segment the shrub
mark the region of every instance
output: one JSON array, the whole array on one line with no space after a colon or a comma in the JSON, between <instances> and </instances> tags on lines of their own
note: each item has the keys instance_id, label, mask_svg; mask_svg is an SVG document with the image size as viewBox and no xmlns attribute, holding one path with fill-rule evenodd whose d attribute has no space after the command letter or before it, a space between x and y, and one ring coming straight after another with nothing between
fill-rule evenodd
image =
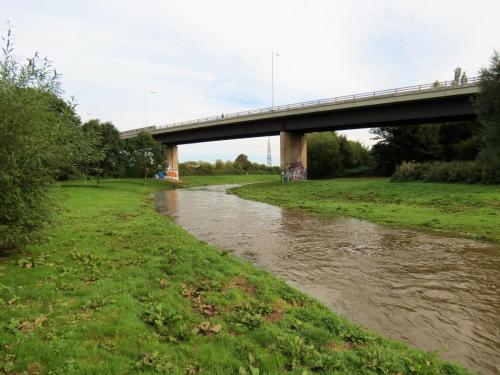
<instances>
[{"instance_id":1,"label":"shrub","mask_svg":"<svg viewBox=\"0 0 500 375\"><path fill-rule=\"evenodd\" d=\"M57 75L47 60L41 59L36 55L24 65L19 65L13 57L13 51L9 32L4 40L3 56L0 56L0 225L0 249L13 248L20 246L32 239L36 230L49 220L54 210L55 203L49 198L48 189L62 173L75 174L83 156L90 149L84 145L85 138L81 130L79 118L75 115L74 108L59 97L61 93Z\"/></svg>"},{"instance_id":2,"label":"shrub","mask_svg":"<svg viewBox=\"0 0 500 375\"><path fill-rule=\"evenodd\" d=\"M454 161L452 162L427 162L423 163L407 162L402 162L396 169L391 180L395 182L412 181L440 182L455 183L467 183L472 184L476 183L491 184L496 184L500 183L500 171L490 166L486 166L476 161Z\"/></svg>"}]
</instances>

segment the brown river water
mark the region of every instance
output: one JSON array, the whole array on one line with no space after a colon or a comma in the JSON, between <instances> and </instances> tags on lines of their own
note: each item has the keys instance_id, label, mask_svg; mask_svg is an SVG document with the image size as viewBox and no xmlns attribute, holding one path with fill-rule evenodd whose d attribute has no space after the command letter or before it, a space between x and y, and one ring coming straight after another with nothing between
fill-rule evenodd
<instances>
[{"instance_id":1,"label":"brown river water","mask_svg":"<svg viewBox=\"0 0 500 375\"><path fill-rule=\"evenodd\" d=\"M368 222L349 218L327 217L295 210L284 209L266 204L242 199L224 192L230 185L165 191L156 194L157 208L199 239L228 250L277 275L349 319L390 338L401 340L418 348L438 352L442 358L458 362L474 371L486 374L500 374L500 246L492 244L413 231L388 228Z\"/></svg>"}]
</instances>

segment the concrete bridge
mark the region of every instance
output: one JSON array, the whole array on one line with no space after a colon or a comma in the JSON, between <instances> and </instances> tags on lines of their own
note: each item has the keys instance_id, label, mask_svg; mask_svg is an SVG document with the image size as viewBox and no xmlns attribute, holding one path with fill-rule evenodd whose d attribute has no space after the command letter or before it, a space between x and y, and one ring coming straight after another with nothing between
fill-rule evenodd
<instances>
[{"instance_id":1,"label":"concrete bridge","mask_svg":"<svg viewBox=\"0 0 500 375\"><path fill-rule=\"evenodd\" d=\"M177 145L202 142L274 135L280 135L281 169L285 171L300 165L302 169L307 169L307 154L306 133L311 132L378 127L382 126L448 122L473 119L477 117L473 109L472 98L479 93L478 78L473 78L464 83L458 83L451 81L392 89L318 100L233 113L159 126L152 126L126 131L120 133L122 139L132 138L142 131L148 132L159 142L166 146L166 161L171 170L178 172L178 152Z\"/></svg>"}]
</instances>

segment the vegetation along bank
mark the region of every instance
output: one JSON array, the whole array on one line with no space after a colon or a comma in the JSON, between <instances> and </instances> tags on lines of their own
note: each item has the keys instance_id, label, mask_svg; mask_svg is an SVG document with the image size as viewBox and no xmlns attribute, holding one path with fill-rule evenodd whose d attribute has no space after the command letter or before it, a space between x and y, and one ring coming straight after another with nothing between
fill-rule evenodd
<instances>
[{"instance_id":1,"label":"vegetation along bank","mask_svg":"<svg viewBox=\"0 0 500 375\"><path fill-rule=\"evenodd\" d=\"M68 182L54 192L64 199L64 211L57 215L54 225L44 230L47 241L29 245L25 250L4 256L0 259L0 373L89 374L157 373L174 374L208 374L339 373L464 374L466 370L440 360L436 355L413 349L352 324L268 273L196 239L154 210L149 193L177 186L161 181L121 180L103 180L100 187L80 182ZM220 182L242 182L268 180L276 176L227 176L207 178L186 178L186 186Z\"/></svg>"}]
</instances>

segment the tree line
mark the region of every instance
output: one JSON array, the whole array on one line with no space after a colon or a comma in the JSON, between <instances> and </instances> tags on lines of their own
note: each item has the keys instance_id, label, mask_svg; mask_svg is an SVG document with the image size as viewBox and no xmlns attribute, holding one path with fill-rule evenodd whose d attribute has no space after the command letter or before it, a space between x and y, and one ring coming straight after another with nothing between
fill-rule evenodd
<instances>
[{"instance_id":1,"label":"tree line","mask_svg":"<svg viewBox=\"0 0 500 375\"><path fill-rule=\"evenodd\" d=\"M255 162L251 162L246 154L239 154L234 161L229 160L225 161L218 159L213 163L202 161L188 161L179 164L179 173L181 176L200 175L231 175L254 174L280 174L280 168L275 166L269 167L264 164L260 164Z\"/></svg>"},{"instance_id":2,"label":"tree line","mask_svg":"<svg viewBox=\"0 0 500 375\"><path fill-rule=\"evenodd\" d=\"M372 148L371 153L375 162L375 171L377 175L389 176L395 171L396 167L404 161L423 162L436 161L473 160L478 156L482 143L482 137L483 127L479 121L464 121L451 123L395 126L375 128L370 131L378 142Z\"/></svg>"}]
</instances>

